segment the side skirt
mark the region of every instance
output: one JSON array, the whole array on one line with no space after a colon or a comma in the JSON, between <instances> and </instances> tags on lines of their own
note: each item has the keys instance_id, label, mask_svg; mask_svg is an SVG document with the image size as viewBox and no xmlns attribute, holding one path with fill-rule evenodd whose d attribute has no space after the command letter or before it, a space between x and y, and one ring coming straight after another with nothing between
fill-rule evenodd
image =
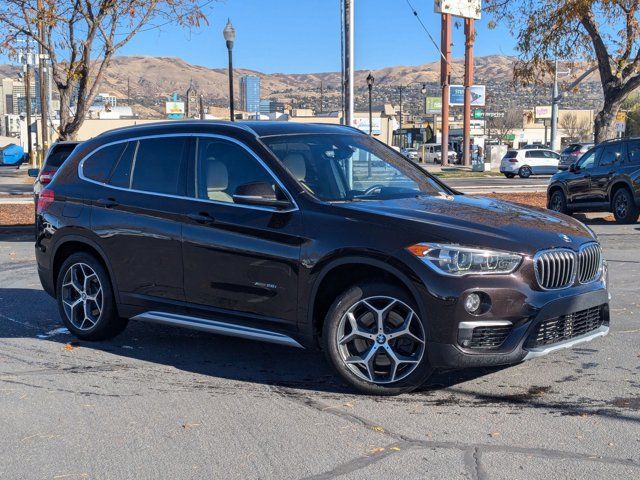
<instances>
[{"instance_id":1,"label":"side skirt","mask_svg":"<svg viewBox=\"0 0 640 480\"><path fill-rule=\"evenodd\" d=\"M286 335L266 330L243 326L217 321L182 315L171 313L155 311L149 311L135 316L132 319L167 325L180 327L217 334L261 341L300 348L304 348L302 345L292 338Z\"/></svg>"}]
</instances>

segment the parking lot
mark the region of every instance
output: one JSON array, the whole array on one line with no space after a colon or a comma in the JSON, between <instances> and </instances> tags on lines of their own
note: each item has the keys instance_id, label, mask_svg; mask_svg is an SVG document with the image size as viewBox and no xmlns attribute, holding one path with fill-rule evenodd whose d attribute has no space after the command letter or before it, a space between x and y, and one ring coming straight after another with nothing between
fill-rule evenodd
<instances>
[{"instance_id":1,"label":"parking lot","mask_svg":"<svg viewBox=\"0 0 640 480\"><path fill-rule=\"evenodd\" d=\"M376 398L354 394L340 383L318 353L134 322L115 340L98 343L79 342L62 329L54 301L42 291L35 271L31 237L26 233L3 233L0 242L0 478L113 479L136 478L367 478L469 478L473 479L638 478L640 474L640 263L637 253L640 225L621 226L596 220L591 226L600 237L610 267L612 327L608 337L509 368L439 373L417 392L393 398Z\"/></svg>"}]
</instances>

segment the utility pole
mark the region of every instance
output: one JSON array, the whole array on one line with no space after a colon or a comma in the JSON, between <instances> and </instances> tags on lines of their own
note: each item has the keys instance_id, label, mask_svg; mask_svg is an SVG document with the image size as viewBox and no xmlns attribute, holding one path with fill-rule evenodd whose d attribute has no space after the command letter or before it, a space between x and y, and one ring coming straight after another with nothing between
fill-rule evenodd
<instances>
[{"instance_id":1,"label":"utility pole","mask_svg":"<svg viewBox=\"0 0 640 480\"><path fill-rule=\"evenodd\" d=\"M25 65L25 78L24 76L26 99L26 112L27 134L27 144L29 160L33 167L37 167L36 159L33 153L31 123L31 75L30 66L31 56L28 36L26 40Z\"/></svg>"},{"instance_id":2,"label":"utility pole","mask_svg":"<svg viewBox=\"0 0 640 480\"><path fill-rule=\"evenodd\" d=\"M320 84L320 90L319 109L319 113L322 113L324 108L324 97L323 82L321 79Z\"/></svg>"},{"instance_id":3,"label":"utility pole","mask_svg":"<svg viewBox=\"0 0 640 480\"><path fill-rule=\"evenodd\" d=\"M464 87L463 141L463 162L465 166L470 166L470 148L471 142L470 133L471 111L471 88L473 83L474 69L474 62L473 47L475 34L474 29L474 18L465 18L465 64Z\"/></svg>"},{"instance_id":4,"label":"utility pole","mask_svg":"<svg viewBox=\"0 0 640 480\"><path fill-rule=\"evenodd\" d=\"M48 131L48 114L45 78L44 69L45 71L45 52L43 46L45 39L44 31L43 6L43 0L38 0L37 3L38 15L38 31L39 43L38 54L39 95L41 115L42 151L42 156L39 162L43 162L47 154L49 138Z\"/></svg>"},{"instance_id":5,"label":"utility pole","mask_svg":"<svg viewBox=\"0 0 640 480\"><path fill-rule=\"evenodd\" d=\"M205 118L204 104L203 95L201 94L200 93L199 100L200 119L204 120Z\"/></svg>"},{"instance_id":6,"label":"utility pole","mask_svg":"<svg viewBox=\"0 0 640 480\"><path fill-rule=\"evenodd\" d=\"M556 150L557 127L558 113L558 64L557 59L554 62L554 76L552 90L552 101L551 124L551 139L550 146L552 150ZM545 143L546 141L546 130L545 132Z\"/></svg>"},{"instance_id":7,"label":"utility pole","mask_svg":"<svg viewBox=\"0 0 640 480\"><path fill-rule=\"evenodd\" d=\"M450 66L451 58L451 18L450 14L441 14L441 78L442 94L441 151L442 153L441 164L444 165L448 163L449 131L449 94L450 76L451 70Z\"/></svg>"},{"instance_id":8,"label":"utility pole","mask_svg":"<svg viewBox=\"0 0 640 480\"><path fill-rule=\"evenodd\" d=\"M345 76L344 80L345 102L345 124L351 126L353 121L354 105L354 0L343 0L344 4L344 36Z\"/></svg>"},{"instance_id":9,"label":"utility pole","mask_svg":"<svg viewBox=\"0 0 640 480\"><path fill-rule=\"evenodd\" d=\"M401 84L398 88L399 94L399 129L398 146L399 148L403 148L404 144L404 136L402 130L402 122L403 118L402 103L403 97L402 99L403 88L404 88Z\"/></svg>"},{"instance_id":10,"label":"utility pole","mask_svg":"<svg viewBox=\"0 0 640 480\"><path fill-rule=\"evenodd\" d=\"M128 77L127 80L127 105L130 106L131 106L131 100L130 81L130 77Z\"/></svg>"}]
</instances>

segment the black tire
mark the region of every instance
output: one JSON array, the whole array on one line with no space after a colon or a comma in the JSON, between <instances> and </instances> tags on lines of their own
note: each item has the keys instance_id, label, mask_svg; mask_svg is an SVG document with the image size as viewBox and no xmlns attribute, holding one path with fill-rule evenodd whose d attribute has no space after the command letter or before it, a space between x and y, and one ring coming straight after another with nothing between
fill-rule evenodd
<instances>
[{"instance_id":1,"label":"black tire","mask_svg":"<svg viewBox=\"0 0 640 480\"><path fill-rule=\"evenodd\" d=\"M525 179L530 177L532 174L533 173L530 167L528 166L524 166L520 168L518 174L520 177L521 178Z\"/></svg>"},{"instance_id":2,"label":"black tire","mask_svg":"<svg viewBox=\"0 0 640 480\"><path fill-rule=\"evenodd\" d=\"M96 341L108 339L117 336L127 327L128 320L118 316L111 282L108 274L100 262L93 255L83 252L79 252L68 257L61 267L56 282L56 296L60 315L64 324L71 333L83 340ZM98 302L100 307L98 314L87 315L86 305L91 301L87 295L87 277L93 278L94 292L99 290L94 285L100 286L99 302L95 301L93 310L97 312ZM75 271L94 272L83 277L83 287L85 294L83 295L72 285L64 281ZM69 310L69 304L79 300L83 303ZM77 316L84 316L80 326ZM70 315L74 316L75 322L71 320ZM77 293L77 298L71 297ZM95 320L94 324L89 323ZM90 315L93 319L89 320Z\"/></svg>"},{"instance_id":3,"label":"black tire","mask_svg":"<svg viewBox=\"0 0 640 480\"><path fill-rule=\"evenodd\" d=\"M640 210L636 205L632 194L625 188L621 188L616 191L613 197L611 206L616 222L620 224L631 224L637 222L638 218L640 215Z\"/></svg>"},{"instance_id":4,"label":"black tire","mask_svg":"<svg viewBox=\"0 0 640 480\"><path fill-rule=\"evenodd\" d=\"M571 215L571 211L567 207L567 203L566 198L562 190L557 189L553 193L550 198L548 208L553 211L567 215Z\"/></svg>"},{"instance_id":5,"label":"black tire","mask_svg":"<svg viewBox=\"0 0 640 480\"><path fill-rule=\"evenodd\" d=\"M404 366L404 376L397 381L377 383L363 378L364 374L358 375L347 366L340 349L346 347L339 347L338 335L341 321L352 308L360 308L364 299L376 300L395 299L397 308L410 308L415 314L410 324L417 337L421 336L425 343L427 328L424 319L419 318L415 303L409 294L397 286L382 282L363 282L353 286L337 297L327 314L323 327L322 344L327 359L340 376L351 386L363 393L373 395L396 395L412 391L422 385L433 372L426 350L426 343L422 344L422 349L420 355L420 343L410 338L402 341L413 343L413 347L418 348L412 354L417 363ZM369 347L401 349L407 346L400 343L400 336L394 340L390 339L381 345L375 340L357 340L361 342L367 342ZM387 356L385 350L380 350L372 356L372 362L389 361L391 357ZM400 314L392 312L396 319L400 318ZM387 317L387 321L392 321L391 312ZM394 329L384 331L394 334ZM376 330L368 331L375 336ZM368 350L365 346L361 354ZM366 314L357 318L365 318Z\"/></svg>"},{"instance_id":6,"label":"black tire","mask_svg":"<svg viewBox=\"0 0 640 480\"><path fill-rule=\"evenodd\" d=\"M509 179L511 179L515 178L515 174L511 173L504 173L504 176Z\"/></svg>"}]
</instances>

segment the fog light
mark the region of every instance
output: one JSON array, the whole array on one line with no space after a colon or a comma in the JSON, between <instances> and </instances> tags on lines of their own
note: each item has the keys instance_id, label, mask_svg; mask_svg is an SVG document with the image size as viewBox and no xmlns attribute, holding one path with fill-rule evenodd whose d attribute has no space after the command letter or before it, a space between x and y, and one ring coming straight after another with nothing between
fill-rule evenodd
<instances>
[{"instance_id":1,"label":"fog light","mask_svg":"<svg viewBox=\"0 0 640 480\"><path fill-rule=\"evenodd\" d=\"M466 311L472 314L477 313L481 305L481 298L479 294L475 293L471 293L466 297L464 304Z\"/></svg>"}]
</instances>

